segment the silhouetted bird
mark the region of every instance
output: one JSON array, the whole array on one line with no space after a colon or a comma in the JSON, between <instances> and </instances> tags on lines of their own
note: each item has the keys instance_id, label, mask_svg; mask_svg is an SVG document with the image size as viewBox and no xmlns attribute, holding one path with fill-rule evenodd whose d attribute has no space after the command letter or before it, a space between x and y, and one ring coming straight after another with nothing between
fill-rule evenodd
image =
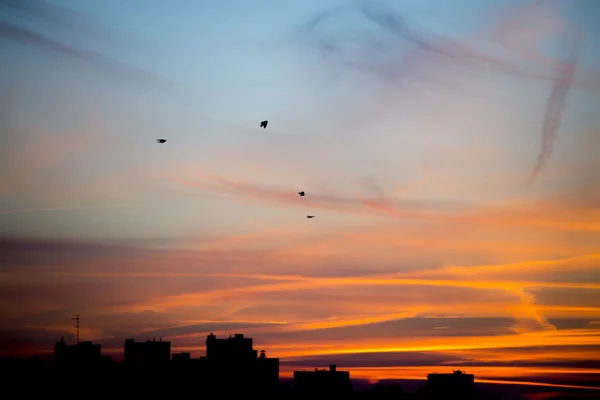
<instances>
[{"instance_id":1,"label":"silhouetted bird","mask_svg":"<svg viewBox=\"0 0 600 400\"><path fill-rule=\"evenodd\" d=\"M302 191L298 193L300 196L304 196L306 194Z\"/></svg>"},{"instance_id":2,"label":"silhouetted bird","mask_svg":"<svg viewBox=\"0 0 600 400\"><path fill-rule=\"evenodd\" d=\"M157 139L157 143L165 143L166 141L166 139Z\"/></svg>"},{"instance_id":3,"label":"silhouetted bird","mask_svg":"<svg viewBox=\"0 0 600 400\"><path fill-rule=\"evenodd\" d=\"M312 215L307 215L307 218L313 218L316 216Z\"/></svg>"},{"instance_id":4,"label":"silhouetted bird","mask_svg":"<svg viewBox=\"0 0 600 400\"><path fill-rule=\"evenodd\" d=\"M265 129L267 127L268 121L262 121L260 125L261 128Z\"/></svg>"}]
</instances>

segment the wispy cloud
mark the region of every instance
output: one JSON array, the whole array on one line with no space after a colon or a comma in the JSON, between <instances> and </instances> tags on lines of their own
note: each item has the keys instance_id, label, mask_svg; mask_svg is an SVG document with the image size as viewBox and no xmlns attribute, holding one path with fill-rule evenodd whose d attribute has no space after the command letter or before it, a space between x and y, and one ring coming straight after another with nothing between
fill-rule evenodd
<instances>
[{"instance_id":1,"label":"wispy cloud","mask_svg":"<svg viewBox=\"0 0 600 400\"><path fill-rule=\"evenodd\" d=\"M100 209L111 208L129 208L136 207L136 205L91 205L89 206L70 207L52 208L42 208L32 209L10 210L0 210L0 214L11 214L18 213L35 212L58 211L65 211L88 210Z\"/></svg>"},{"instance_id":2,"label":"wispy cloud","mask_svg":"<svg viewBox=\"0 0 600 400\"><path fill-rule=\"evenodd\" d=\"M125 66L120 63L93 51L82 50L26 28L8 22L0 21L0 37L20 43L49 50L89 63L121 81L146 84L150 84L155 87L161 89L172 89L172 85L153 74Z\"/></svg>"},{"instance_id":3,"label":"wispy cloud","mask_svg":"<svg viewBox=\"0 0 600 400\"><path fill-rule=\"evenodd\" d=\"M363 197L359 192L356 197L350 197L310 193L304 197L298 196L295 188L270 186L251 183L238 179L226 178L200 172L193 172L193 178L168 177L174 182L189 188L194 188L243 200L277 203L345 213L368 215L383 215L403 219L410 219L451 223L549 227L573 230L599 230L600 226L594 217L590 220L590 213L562 208L560 214L555 213L561 205L548 200L516 205L483 205L423 199L414 199L392 198L383 194L379 188L374 189L378 197ZM373 182L371 182L369 191L373 191Z\"/></svg>"},{"instance_id":4,"label":"wispy cloud","mask_svg":"<svg viewBox=\"0 0 600 400\"><path fill-rule=\"evenodd\" d=\"M565 62L560 64L553 89L547 101L542 130L542 141L540 154L530 177L529 183L533 182L547 162L552 152L554 144L557 129L560 125L561 118L565 108L567 96L574 78L577 63L580 56L580 49L582 45L582 34L577 34L569 45L568 54Z\"/></svg>"},{"instance_id":5,"label":"wispy cloud","mask_svg":"<svg viewBox=\"0 0 600 400\"><path fill-rule=\"evenodd\" d=\"M439 265L431 269L373 273L364 265L361 273L354 276L319 276L302 267L313 255L282 256L282 248L295 246L293 240L277 249L259 245L252 251L244 250L281 233L265 231L248 239L252 242L232 240L220 249L208 246L190 250L158 250L88 242L5 239L0 250L5 256L0 274L1 298L12 299L2 307L3 324L14 327L11 335L21 337L31 349L46 347L57 335L69 335L69 327L60 325L61 318L75 312L86 314L86 337L101 342L109 352L119 352L125 338L165 337L172 341L175 351L202 352L204 336L211 332L223 335L244 331L273 356L313 365L325 357L338 363L358 367L393 365L415 365L407 361L420 353L419 362L429 365L482 365L495 366L518 365L524 359L532 366L565 365L592 359L599 337L596 322L600 316L600 307L583 296L580 303L569 303L557 294L571 290L600 292L600 283L593 280L555 280L551 278L553 271L579 270L594 271L597 254L502 264ZM322 267L332 271L338 263L335 258L326 258ZM576 321L571 318L574 312L588 317ZM534 350L542 341L546 350ZM542 294L544 290L555 290L553 295Z\"/></svg>"},{"instance_id":6,"label":"wispy cloud","mask_svg":"<svg viewBox=\"0 0 600 400\"><path fill-rule=\"evenodd\" d=\"M576 80L590 73L578 71L577 64L584 33L578 30L575 41L571 40L575 28L565 21L556 22L556 15L549 14L550 7L526 5L513 7L512 12L503 12L501 18L489 18L488 24L496 26L486 38L500 43L525 60L509 61L489 55L456 39L417 32L405 16L380 2L352 2L344 6L320 14L305 24L301 33L314 42L323 53L349 66L381 76L396 84L403 79L423 79L423 74L419 73L425 69L429 72L429 79L441 83L437 76L449 69L440 65L464 69L485 68L511 76L553 82L553 89L546 102L546 108L542 130L542 147L537 162L529 179L529 184L534 180L549 158L565 106L566 96L573 85L583 88L599 88L600 76L596 71L593 79ZM343 37L327 35L319 28L353 10L359 11L360 15L376 25L383 31L369 36L357 28L347 36L359 50L354 52L359 56L351 57ZM537 51L543 40L557 38L570 41L569 55L563 60L553 60ZM393 46L387 45L386 61L391 58L393 62L382 62L383 54L374 54L381 50L384 43L382 32L386 32L398 40ZM514 38L508 35L518 30L524 38L519 37L520 46ZM539 28L528 30L524 27L532 25L531 20L538 21ZM553 74L548 68L556 69L559 74ZM408 49L401 45L410 44Z\"/></svg>"}]
</instances>

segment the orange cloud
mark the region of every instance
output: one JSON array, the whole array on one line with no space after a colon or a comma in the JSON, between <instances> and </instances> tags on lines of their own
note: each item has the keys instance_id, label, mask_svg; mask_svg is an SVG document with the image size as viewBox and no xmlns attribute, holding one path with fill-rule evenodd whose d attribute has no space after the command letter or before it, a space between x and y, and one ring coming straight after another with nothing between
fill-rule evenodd
<instances>
[{"instance_id":1,"label":"orange cloud","mask_svg":"<svg viewBox=\"0 0 600 400\"><path fill-rule=\"evenodd\" d=\"M172 315L164 324L172 328L166 337L171 337L175 347L202 351L203 336L212 330L224 335L238 329L260 340L271 355L287 359L324 355L407 352L481 352L481 362L493 358L488 351L505 348L531 349L541 343L551 346L573 346L581 348L579 358L593 357L593 352L584 346L598 346L600 333L592 322L600 319L600 306L584 295L575 303L569 291L598 293L600 283L592 278L600 255L593 246L580 241L558 241L555 249L547 239L557 231L536 231L530 242L523 241L520 230L499 245L494 234L497 228L473 227L456 235L456 225L429 223L425 225L395 223L353 231L329 230L317 235L308 227L270 228L262 224L256 232L195 242L189 250L154 250L59 243L19 247L12 243L5 254L10 265L30 265L29 269L0 270L0 287L17 291L19 296L11 295L20 312L3 307L2 316L16 322L21 314L32 315L42 311L71 313L73 299L78 299L79 310L90 318L123 314L140 315L153 310L132 332L145 337L165 333L153 319L160 315ZM110 333L108 320L87 330L86 336L100 338L109 348L122 346L124 328ZM34 323L35 328L52 327L52 333L61 328L49 320ZM62 282L49 293L48 280ZM538 354L529 358L543 360L546 355ZM482 257L472 256L474 247ZM357 249L349 258L348 248ZM580 232L579 240L590 233ZM237 324L228 328L221 323ZM435 257L428 258L428 248Z\"/></svg>"}]
</instances>

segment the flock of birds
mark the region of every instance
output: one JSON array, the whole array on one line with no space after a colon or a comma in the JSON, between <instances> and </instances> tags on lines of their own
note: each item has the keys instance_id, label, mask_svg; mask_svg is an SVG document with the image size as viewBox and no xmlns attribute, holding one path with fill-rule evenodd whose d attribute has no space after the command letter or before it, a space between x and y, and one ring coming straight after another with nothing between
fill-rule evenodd
<instances>
[{"instance_id":1,"label":"flock of birds","mask_svg":"<svg viewBox=\"0 0 600 400\"><path fill-rule=\"evenodd\" d=\"M263 121L260 123L260 127L264 129L266 129L267 125L268 125L268 121ZM162 144L166 142L167 140L162 138L161 139L157 139L157 143ZM301 197L305 196L305 192L303 191L298 192L298 193ZM310 219L313 218L315 218L315 215L307 215L306 217Z\"/></svg>"}]
</instances>

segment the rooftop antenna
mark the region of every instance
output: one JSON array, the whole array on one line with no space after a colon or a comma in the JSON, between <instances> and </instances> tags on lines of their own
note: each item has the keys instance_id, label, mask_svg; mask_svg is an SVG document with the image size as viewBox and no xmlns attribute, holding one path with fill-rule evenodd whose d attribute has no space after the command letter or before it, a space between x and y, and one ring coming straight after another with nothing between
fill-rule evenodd
<instances>
[{"instance_id":1,"label":"rooftop antenna","mask_svg":"<svg viewBox=\"0 0 600 400\"><path fill-rule=\"evenodd\" d=\"M77 314L72 318L71 319L76 321L76 326L75 324L77 339L77 344L81 343L80 342L80 316L81 315Z\"/></svg>"}]
</instances>

